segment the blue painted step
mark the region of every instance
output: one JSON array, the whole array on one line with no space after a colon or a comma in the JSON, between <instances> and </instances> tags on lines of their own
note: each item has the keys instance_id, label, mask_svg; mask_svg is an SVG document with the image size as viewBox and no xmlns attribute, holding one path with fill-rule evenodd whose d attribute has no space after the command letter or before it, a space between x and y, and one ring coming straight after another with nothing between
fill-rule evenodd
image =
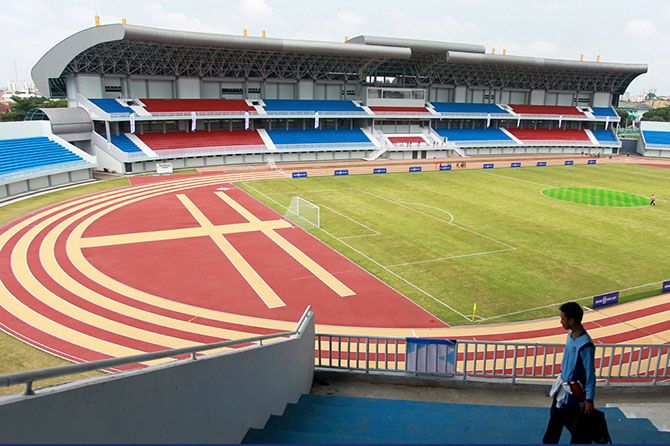
<instances>
[{"instance_id":1,"label":"blue painted step","mask_svg":"<svg viewBox=\"0 0 670 446\"><path fill-rule=\"evenodd\" d=\"M413 401L327 396L303 395L297 404L288 405L283 416L272 416L263 430L250 430L243 443L456 443L537 443L541 440L549 415L549 407L516 407L434 403ZM629 419L617 408L604 408L612 438L616 443L670 443L670 433L658 432L648 419ZM569 434L564 432L560 443L569 442Z\"/></svg>"}]
</instances>

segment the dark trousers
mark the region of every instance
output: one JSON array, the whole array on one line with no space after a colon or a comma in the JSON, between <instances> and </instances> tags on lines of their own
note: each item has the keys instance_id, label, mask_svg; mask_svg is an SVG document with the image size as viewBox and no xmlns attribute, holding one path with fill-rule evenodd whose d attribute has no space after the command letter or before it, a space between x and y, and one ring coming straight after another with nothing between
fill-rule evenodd
<instances>
[{"instance_id":1,"label":"dark trousers","mask_svg":"<svg viewBox=\"0 0 670 446\"><path fill-rule=\"evenodd\" d=\"M550 417L545 434L542 440L543 444L558 444L564 426L572 435L570 442L572 444L586 444L590 443L588 436L584 437L583 433L578 432L574 429L581 412L580 406L575 403L564 406L560 408L556 408L556 400L554 397L550 411Z\"/></svg>"}]
</instances>

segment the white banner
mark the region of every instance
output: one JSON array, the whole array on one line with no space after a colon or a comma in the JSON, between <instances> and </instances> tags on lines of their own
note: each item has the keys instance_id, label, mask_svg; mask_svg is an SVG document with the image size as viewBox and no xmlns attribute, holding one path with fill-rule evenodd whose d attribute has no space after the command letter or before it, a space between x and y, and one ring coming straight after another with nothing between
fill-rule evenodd
<instances>
[{"instance_id":1,"label":"white banner","mask_svg":"<svg viewBox=\"0 0 670 446\"><path fill-rule=\"evenodd\" d=\"M486 126L487 128L490 127L491 119L491 115L489 114L487 114L487 122Z\"/></svg>"},{"instance_id":2,"label":"white banner","mask_svg":"<svg viewBox=\"0 0 670 446\"><path fill-rule=\"evenodd\" d=\"M191 112L191 131L195 131L196 129L196 114L195 112Z\"/></svg>"},{"instance_id":3,"label":"white banner","mask_svg":"<svg viewBox=\"0 0 670 446\"><path fill-rule=\"evenodd\" d=\"M610 117L608 115L606 118L606 123L605 130L607 130L609 126L610 121Z\"/></svg>"},{"instance_id":4,"label":"white banner","mask_svg":"<svg viewBox=\"0 0 670 446\"><path fill-rule=\"evenodd\" d=\"M563 118L562 115L559 115L558 124L559 129L561 127L562 119Z\"/></svg>"},{"instance_id":5,"label":"white banner","mask_svg":"<svg viewBox=\"0 0 670 446\"><path fill-rule=\"evenodd\" d=\"M133 113L131 113L130 118L130 133L135 133L136 128L135 121L135 114Z\"/></svg>"},{"instance_id":6,"label":"white banner","mask_svg":"<svg viewBox=\"0 0 670 446\"><path fill-rule=\"evenodd\" d=\"M249 112L245 111L244 116L244 120L245 130L249 130L250 125L250 121Z\"/></svg>"},{"instance_id":7,"label":"white banner","mask_svg":"<svg viewBox=\"0 0 670 446\"><path fill-rule=\"evenodd\" d=\"M319 128L319 113L317 112L315 112L315 115L314 128L317 129Z\"/></svg>"}]
</instances>

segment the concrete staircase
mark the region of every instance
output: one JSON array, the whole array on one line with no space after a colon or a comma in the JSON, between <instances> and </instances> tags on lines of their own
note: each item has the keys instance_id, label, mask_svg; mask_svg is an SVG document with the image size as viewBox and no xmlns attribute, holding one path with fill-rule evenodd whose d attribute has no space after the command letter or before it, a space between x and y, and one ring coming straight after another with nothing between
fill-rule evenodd
<instances>
[{"instance_id":1,"label":"concrete staircase","mask_svg":"<svg viewBox=\"0 0 670 446\"><path fill-rule=\"evenodd\" d=\"M271 416L264 429L250 429L242 442L247 444L264 443L347 443L351 444L374 443L401 443L520 444L540 444L549 416L549 407L530 407L440 403L400 400L314 395L303 395L297 404L289 404L282 416ZM670 432L659 432L649 420L644 418L627 418L622 411L616 408L600 408L605 412L610 434L614 443L657 444L670 444ZM560 443L569 443L570 435L565 430Z\"/></svg>"}]
</instances>

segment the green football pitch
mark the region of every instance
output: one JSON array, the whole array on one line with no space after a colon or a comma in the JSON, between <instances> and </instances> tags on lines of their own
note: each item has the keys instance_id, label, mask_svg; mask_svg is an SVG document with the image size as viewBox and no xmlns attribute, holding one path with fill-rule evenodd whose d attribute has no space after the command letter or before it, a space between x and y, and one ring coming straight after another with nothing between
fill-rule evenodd
<instances>
[{"instance_id":1,"label":"green football pitch","mask_svg":"<svg viewBox=\"0 0 670 446\"><path fill-rule=\"evenodd\" d=\"M319 206L320 228L310 225L316 212L303 202L301 212L305 219L291 217L314 235L449 324L472 324L473 306L477 305L474 321L481 323L514 321L555 315L557 306L566 300L578 300L587 306L593 295L621 289L627 300L658 293L661 280L670 280L670 170L636 165L561 166L514 169L474 170L256 181L240 184L242 188L279 212L290 217L288 209L294 196ZM658 196L658 206L648 206L648 198L652 193Z\"/></svg>"}]
</instances>

